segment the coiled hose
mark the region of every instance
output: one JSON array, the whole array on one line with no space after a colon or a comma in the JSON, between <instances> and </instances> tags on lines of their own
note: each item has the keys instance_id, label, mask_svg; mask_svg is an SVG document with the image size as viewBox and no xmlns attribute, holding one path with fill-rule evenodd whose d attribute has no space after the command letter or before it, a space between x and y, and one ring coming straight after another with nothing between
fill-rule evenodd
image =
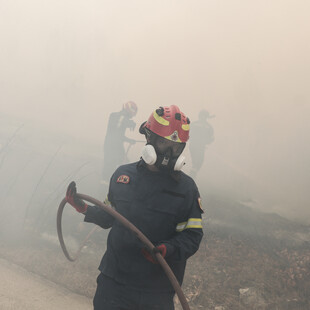
<instances>
[{"instance_id":1,"label":"coiled hose","mask_svg":"<svg viewBox=\"0 0 310 310\"><path fill-rule=\"evenodd\" d=\"M89 196L82 194L77 194L78 198L79 198L98 206L102 208L120 222L127 228L135 234L138 239L151 251L153 251L155 247L147 237L135 226L119 213L113 209L107 206L98 200ZM155 253L157 260L163 269L170 281L177 295L182 306L183 310L191 310L188 304L185 296L174 274L169 266L165 260L160 253ZM94 228L87 236L82 243L74 257L70 256L65 245L62 232L62 216L63 210L66 204L66 199L64 198L61 202L58 208L57 217L57 231L60 244L63 251L66 257L70 261L75 261L89 237L97 227Z\"/></svg>"}]
</instances>

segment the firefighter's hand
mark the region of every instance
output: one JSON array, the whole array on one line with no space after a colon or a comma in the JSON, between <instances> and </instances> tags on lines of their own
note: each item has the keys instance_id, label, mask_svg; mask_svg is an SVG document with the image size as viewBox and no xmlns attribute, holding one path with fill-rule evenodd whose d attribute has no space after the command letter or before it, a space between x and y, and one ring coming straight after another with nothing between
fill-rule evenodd
<instances>
[{"instance_id":1,"label":"firefighter's hand","mask_svg":"<svg viewBox=\"0 0 310 310\"><path fill-rule=\"evenodd\" d=\"M78 198L76 194L77 194L76 184L73 180L69 185L67 189L66 196L66 201L70 204L80 213L85 213L87 209L88 206L82 199Z\"/></svg>"},{"instance_id":2,"label":"firefighter's hand","mask_svg":"<svg viewBox=\"0 0 310 310\"><path fill-rule=\"evenodd\" d=\"M167 253L167 250L166 245L162 244L161 244L157 246L151 251L147 250L149 249L144 248L142 249L142 253L145 258L154 264L158 264L157 258L156 257L156 253L160 253L163 257L165 257Z\"/></svg>"}]
</instances>

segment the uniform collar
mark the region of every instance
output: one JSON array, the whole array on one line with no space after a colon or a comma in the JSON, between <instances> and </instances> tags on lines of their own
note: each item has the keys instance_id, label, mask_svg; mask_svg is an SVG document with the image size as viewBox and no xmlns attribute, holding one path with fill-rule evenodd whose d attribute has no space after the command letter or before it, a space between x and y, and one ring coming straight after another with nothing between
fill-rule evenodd
<instances>
[{"instance_id":1,"label":"uniform collar","mask_svg":"<svg viewBox=\"0 0 310 310\"><path fill-rule=\"evenodd\" d=\"M166 176L164 177L172 178L174 181L179 182L181 178L182 173L180 171L164 172L160 170L158 171L150 171L147 166L147 165L143 159L141 158L140 157L140 161L137 162L137 170L139 171L143 171L146 173L154 174L159 175Z\"/></svg>"}]
</instances>

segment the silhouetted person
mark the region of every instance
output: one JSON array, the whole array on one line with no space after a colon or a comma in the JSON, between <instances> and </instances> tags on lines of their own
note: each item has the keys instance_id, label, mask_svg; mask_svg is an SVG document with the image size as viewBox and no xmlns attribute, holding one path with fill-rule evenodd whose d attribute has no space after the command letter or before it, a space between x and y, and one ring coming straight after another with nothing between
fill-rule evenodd
<instances>
[{"instance_id":1,"label":"silhouetted person","mask_svg":"<svg viewBox=\"0 0 310 310\"><path fill-rule=\"evenodd\" d=\"M137 111L137 107L136 103L132 101L127 101L123 106L121 111L111 113L109 117L105 139L104 143L103 152L104 152L102 177L104 182L109 182L110 178L112 174L118 166L124 163L126 155L125 153L124 142L127 142L134 145L136 141L125 136L126 129L130 129L132 131L135 129L136 123L131 119L136 115Z\"/></svg>"},{"instance_id":2,"label":"silhouetted person","mask_svg":"<svg viewBox=\"0 0 310 310\"><path fill-rule=\"evenodd\" d=\"M212 126L208 122L207 118L212 118L215 116L211 116L206 110L201 110L199 113L198 120L191 123L191 139L189 145L189 149L191 154L192 162L192 169L190 175L194 178L196 178L198 172L202 167L205 155L206 146L214 141L214 131Z\"/></svg>"}]
</instances>

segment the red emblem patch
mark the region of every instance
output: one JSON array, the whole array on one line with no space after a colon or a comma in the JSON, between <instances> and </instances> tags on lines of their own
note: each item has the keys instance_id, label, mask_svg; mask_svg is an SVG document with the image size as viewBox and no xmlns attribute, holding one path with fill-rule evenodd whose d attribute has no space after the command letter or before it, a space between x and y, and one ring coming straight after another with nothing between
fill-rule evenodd
<instances>
[{"instance_id":1,"label":"red emblem patch","mask_svg":"<svg viewBox=\"0 0 310 310\"><path fill-rule=\"evenodd\" d=\"M119 183L128 184L130 180L129 176L125 175L120 175L117 179L117 183Z\"/></svg>"},{"instance_id":2,"label":"red emblem patch","mask_svg":"<svg viewBox=\"0 0 310 310\"><path fill-rule=\"evenodd\" d=\"M176 130L171 136L172 141L177 141L178 139L178 134Z\"/></svg>"}]
</instances>

